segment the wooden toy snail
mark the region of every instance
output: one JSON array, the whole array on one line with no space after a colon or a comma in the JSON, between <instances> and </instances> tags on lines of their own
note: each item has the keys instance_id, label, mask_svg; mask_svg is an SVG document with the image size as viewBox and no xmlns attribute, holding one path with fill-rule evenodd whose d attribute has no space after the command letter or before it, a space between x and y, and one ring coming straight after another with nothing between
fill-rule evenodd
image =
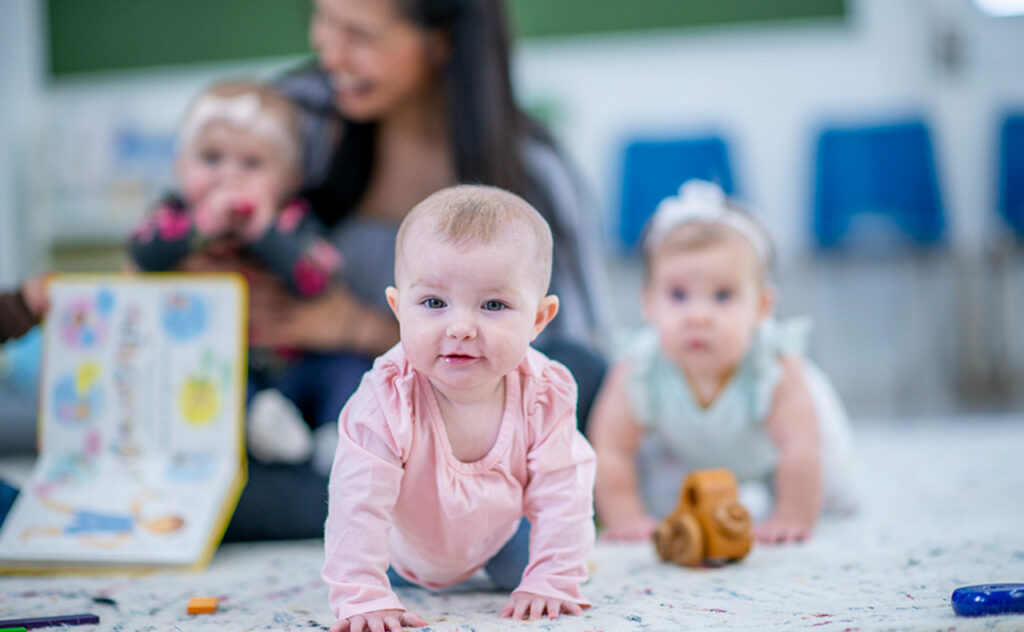
<instances>
[{"instance_id":1,"label":"wooden toy snail","mask_svg":"<svg viewBox=\"0 0 1024 632\"><path fill-rule=\"evenodd\" d=\"M704 562L737 561L748 554L752 541L752 521L748 511L737 501L737 483L732 473L725 469L696 470L687 476L682 487L679 505L659 526L654 535L655 546L661 559L686 566L696 566Z\"/></svg>"}]
</instances>

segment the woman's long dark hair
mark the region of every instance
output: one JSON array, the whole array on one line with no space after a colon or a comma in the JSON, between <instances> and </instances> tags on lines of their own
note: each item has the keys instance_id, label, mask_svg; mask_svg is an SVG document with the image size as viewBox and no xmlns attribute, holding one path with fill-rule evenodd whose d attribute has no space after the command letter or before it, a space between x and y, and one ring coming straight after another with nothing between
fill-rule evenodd
<instances>
[{"instance_id":1,"label":"woman's long dark hair","mask_svg":"<svg viewBox=\"0 0 1024 632\"><path fill-rule=\"evenodd\" d=\"M510 75L509 34L501 0L393 0L406 18L423 29L446 31L451 39L451 57L442 71L456 178L459 183L477 183L498 186L523 195L552 221L549 200L532 199L542 194L528 182L523 164L521 144L526 134L551 145L551 140L541 127L528 118L515 103ZM374 164L376 124L343 119L344 130L324 182L307 194L321 219L330 226L353 211L368 187Z\"/></svg>"}]
</instances>

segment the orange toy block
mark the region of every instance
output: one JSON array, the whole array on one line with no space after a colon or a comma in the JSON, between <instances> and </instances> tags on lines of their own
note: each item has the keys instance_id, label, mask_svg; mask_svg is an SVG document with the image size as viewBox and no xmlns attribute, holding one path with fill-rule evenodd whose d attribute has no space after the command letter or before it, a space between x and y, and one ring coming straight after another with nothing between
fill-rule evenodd
<instances>
[{"instance_id":1,"label":"orange toy block","mask_svg":"<svg viewBox=\"0 0 1024 632\"><path fill-rule=\"evenodd\" d=\"M190 599L187 609L187 614L208 614L213 613L217 610L218 598L216 597L199 597Z\"/></svg>"},{"instance_id":2,"label":"orange toy block","mask_svg":"<svg viewBox=\"0 0 1024 632\"><path fill-rule=\"evenodd\" d=\"M752 545L752 521L748 511L737 501L737 483L732 473L727 469L695 470L684 481L678 506L659 526L654 535L656 549L661 559L687 566L695 566L706 560L715 562L739 560L746 556Z\"/></svg>"}]
</instances>

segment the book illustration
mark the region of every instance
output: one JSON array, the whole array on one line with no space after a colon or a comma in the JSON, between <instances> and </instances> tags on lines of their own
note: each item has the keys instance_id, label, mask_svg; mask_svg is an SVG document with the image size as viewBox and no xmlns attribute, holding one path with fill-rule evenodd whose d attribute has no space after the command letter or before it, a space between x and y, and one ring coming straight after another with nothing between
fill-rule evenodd
<instances>
[{"instance_id":1,"label":"book illustration","mask_svg":"<svg viewBox=\"0 0 1024 632\"><path fill-rule=\"evenodd\" d=\"M97 462L101 446L99 433L93 430L84 434L81 449L64 452L57 454L47 463L48 467L41 472L41 479L37 488L46 491L51 485L85 481L97 474Z\"/></svg>"},{"instance_id":2,"label":"book illustration","mask_svg":"<svg viewBox=\"0 0 1024 632\"><path fill-rule=\"evenodd\" d=\"M69 537L76 538L85 546L104 548L114 548L123 544L137 530L144 530L156 535L171 534L182 529L186 525L185 517L172 513L160 513L148 514L143 512L143 503L156 493L152 490L144 490L140 495L132 500L127 510L121 512L90 508L82 508L54 500L47 494L36 494L40 504L54 514L54 522L24 527L19 537L23 543L35 538Z\"/></svg>"},{"instance_id":3,"label":"book illustration","mask_svg":"<svg viewBox=\"0 0 1024 632\"><path fill-rule=\"evenodd\" d=\"M184 418L194 425L203 425L211 423L216 417L220 410L221 400L217 387L210 379L202 375L188 377L181 389L180 401L181 411Z\"/></svg>"},{"instance_id":4,"label":"book illustration","mask_svg":"<svg viewBox=\"0 0 1024 632\"><path fill-rule=\"evenodd\" d=\"M182 451L174 454L167 465L165 472L166 480L171 481L197 483L213 476L215 463L214 455L205 451Z\"/></svg>"},{"instance_id":5,"label":"book illustration","mask_svg":"<svg viewBox=\"0 0 1024 632\"><path fill-rule=\"evenodd\" d=\"M114 295L109 291L101 290L95 294L73 297L57 312L61 340L72 348L88 350L103 342L107 333L109 318L114 308Z\"/></svg>"},{"instance_id":6,"label":"book illustration","mask_svg":"<svg viewBox=\"0 0 1024 632\"><path fill-rule=\"evenodd\" d=\"M103 393L97 382L101 370L99 364L94 361L85 361L77 366L74 370L66 372L57 379L53 393L53 407L57 421L72 424L88 424L101 409L103 402Z\"/></svg>"},{"instance_id":7,"label":"book illustration","mask_svg":"<svg viewBox=\"0 0 1024 632\"><path fill-rule=\"evenodd\" d=\"M179 342L185 342L197 338L206 329L207 323L206 305L202 298L194 294L174 292L170 294L163 303L163 326L168 337Z\"/></svg>"},{"instance_id":8,"label":"book illustration","mask_svg":"<svg viewBox=\"0 0 1024 632\"><path fill-rule=\"evenodd\" d=\"M230 386L230 362L224 359L218 358L212 350L207 349L202 353L200 365L193 371L187 374L179 390L179 403L182 416L190 424L200 426L215 422L221 410L223 401Z\"/></svg>"},{"instance_id":9,"label":"book illustration","mask_svg":"<svg viewBox=\"0 0 1024 632\"><path fill-rule=\"evenodd\" d=\"M44 324L39 433L41 450L33 472L0 529L0 573L12 569L174 565L201 566L211 558L245 480L243 433L246 340L244 287L235 275L152 275L54 278L50 284L51 317Z\"/></svg>"},{"instance_id":10,"label":"book illustration","mask_svg":"<svg viewBox=\"0 0 1024 632\"><path fill-rule=\"evenodd\" d=\"M112 395L115 400L112 413L117 423L117 433L112 442L113 453L122 457L135 457L140 451L136 435L136 419L141 415L148 414L145 410L147 385L144 381L148 372L145 367L148 362L146 357L147 337L143 330L144 326L142 308L136 303L127 303L117 319L116 338L110 345L113 356L111 360L113 384Z\"/></svg>"},{"instance_id":11,"label":"book illustration","mask_svg":"<svg viewBox=\"0 0 1024 632\"><path fill-rule=\"evenodd\" d=\"M43 473L44 482L40 487L44 488L48 484L66 484L74 482L83 482L96 475L96 459L79 452L67 452L57 457L50 462L48 467Z\"/></svg>"}]
</instances>

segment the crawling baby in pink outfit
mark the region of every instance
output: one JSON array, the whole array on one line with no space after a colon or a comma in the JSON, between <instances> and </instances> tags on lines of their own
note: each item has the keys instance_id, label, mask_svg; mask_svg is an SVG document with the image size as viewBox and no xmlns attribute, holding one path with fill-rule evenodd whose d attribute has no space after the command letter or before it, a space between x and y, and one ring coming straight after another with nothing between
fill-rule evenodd
<instances>
[{"instance_id":1,"label":"crawling baby in pink outfit","mask_svg":"<svg viewBox=\"0 0 1024 632\"><path fill-rule=\"evenodd\" d=\"M331 632L378 630L427 625L420 617L405 610L391 586L414 584L433 589L458 584L483 568L499 588L513 591L500 616L531 619L578 613L589 604L580 591L594 539L592 495L595 473L595 453L576 429L576 384L567 369L529 346L558 312L558 297L547 294L551 274L552 235L541 215L521 198L497 188L460 185L437 192L416 206L404 220L397 236L395 286L386 289L388 301L400 324L401 342L377 360L339 416L339 442L331 474L323 576L329 587L329 604L337 620Z\"/></svg>"}]
</instances>

